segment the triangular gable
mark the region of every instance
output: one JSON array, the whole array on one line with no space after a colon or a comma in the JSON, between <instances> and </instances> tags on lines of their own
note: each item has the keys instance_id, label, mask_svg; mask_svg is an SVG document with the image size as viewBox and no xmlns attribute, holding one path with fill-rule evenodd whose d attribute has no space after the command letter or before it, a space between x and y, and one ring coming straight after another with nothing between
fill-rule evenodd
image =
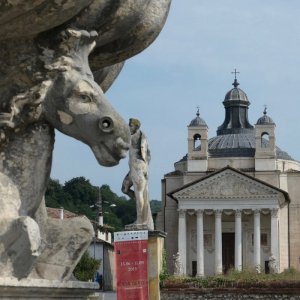
<instances>
[{"instance_id":1,"label":"triangular gable","mask_svg":"<svg viewBox=\"0 0 300 300\"><path fill-rule=\"evenodd\" d=\"M281 199L281 205L286 202L290 202L288 194L284 191L267 183L248 175L247 175L229 166L216 172L184 186L170 193L169 196L176 200L187 199L252 199L275 198Z\"/></svg>"}]
</instances>

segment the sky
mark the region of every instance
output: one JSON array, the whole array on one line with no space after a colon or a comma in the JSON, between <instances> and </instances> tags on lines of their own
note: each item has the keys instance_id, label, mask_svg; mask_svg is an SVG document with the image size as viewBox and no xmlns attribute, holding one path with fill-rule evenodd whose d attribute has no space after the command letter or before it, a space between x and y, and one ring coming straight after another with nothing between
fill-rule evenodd
<instances>
[{"instance_id":1,"label":"sky","mask_svg":"<svg viewBox=\"0 0 300 300\"><path fill-rule=\"evenodd\" d=\"M227 91L231 89L234 78L233 72L235 68L240 72L237 76L241 89L245 91L251 104L249 110L249 121L253 126L263 114L264 105L267 105L268 114L276 124L276 144L283 150L288 152L295 160L300 160L300 144L299 140L300 126L299 116L300 110L300 0L295 0L173 0L166 24L158 38L143 52L128 60L119 76L106 94L113 105L126 121L132 117L140 120L142 124L141 129L148 137L151 153L149 188L151 199L161 200L161 180L165 174L174 170L174 163L182 158L187 152L187 126L196 115L198 105L201 117L205 120L209 128L209 138L216 136L217 127L223 123L225 113L222 102ZM123 179L128 171L128 158L123 159L119 165L110 168L99 166L90 149L80 142L57 132L51 176L63 184L74 177L83 176L96 186L108 184L114 192L121 196L121 187Z\"/></svg>"}]
</instances>

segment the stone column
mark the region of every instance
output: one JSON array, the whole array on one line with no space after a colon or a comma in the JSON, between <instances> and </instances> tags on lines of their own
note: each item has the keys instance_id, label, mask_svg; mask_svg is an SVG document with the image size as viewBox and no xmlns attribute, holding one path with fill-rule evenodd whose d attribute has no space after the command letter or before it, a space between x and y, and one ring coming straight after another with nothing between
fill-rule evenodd
<instances>
[{"instance_id":1,"label":"stone column","mask_svg":"<svg viewBox=\"0 0 300 300\"><path fill-rule=\"evenodd\" d=\"M236 210L235 213L235 270L240 271L242 270L242 214L241 210Z\"/></svg>"},{"instance_id":2,"label":"stone column","mask_svg":"<svg viewBox=\"0 0 300 300\"><path fill-rule=\"evenodd\" d=\"M278 241L278 209L272 209L271 212L271 255L275 258L275 262L277 266L278 269L279 265L279 260Z\"/></svg>"},{"instance_id":3,"label":"stone column","mask_svg":"<svg viewBox=\"0 0 300 300\"><path fill-rule=\"evenodd\" d=\"M222 274L223 270L222 261L222 210L215 210L215 274Z\"/></svg>"},{"instance_id":4,"label":"stone column","mask_svg":"<svg viewBox=\"0 0 300 300\"><path fill-rule=\"evenodd\" d=\"M178 233L178 251L180 255L182 266L182 270L183 274L181 275L186 275L186 264L187 250L186 252L187 246L186 226L186 210L181 209L179 211Z\"/></svg>"},{"instance_id":5,"label":"stone column","mask_svg":"<svg viewBox=\"0 0 300 300\"><path fill-rule=\"evenodd\" d=\"M148 270L149 292L149 300L160 300L160 273L162 269L162 261L164 245L164 240L166 236L166 233L159 231L148 231Z\"/></svg>"},{"instance_id":6,"label":"stone column","mask_svg":"<svg viewBox=\"0 0 300 300\"><path fill-rule=\"evenodd\" d=\"M259 274L261 270L261 241L260 222L260 210L256 209L258 210L254 210L254 266L256 269Z\"/></svg>"},{"instance_id":7,"label":"stone column","mask_svg":"<svg viewBox=\"0 0 300 300\"><path fill-rule=\"evenodd\" d=\"M203 210L197 210L197 255L197 276L202 277L204 276L204 247L203 228Z\"/></svg>"}]
</instances>

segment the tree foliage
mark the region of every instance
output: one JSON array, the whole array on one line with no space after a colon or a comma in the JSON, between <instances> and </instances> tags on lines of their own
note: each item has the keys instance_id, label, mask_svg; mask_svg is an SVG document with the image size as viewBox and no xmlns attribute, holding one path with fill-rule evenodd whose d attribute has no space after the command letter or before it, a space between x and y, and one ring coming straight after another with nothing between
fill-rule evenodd
<instances>
[{"instance_id":1,"label":"tree foliage","mask_svg":"<svg viewBox=\"0 0 300 300\"><path fill-rule=\"evenodd\" d=\"M89 256L88 252L85 252L81 258L79 262L75 268L73 273L76 278L81 281L86 281L93 280L96 273L100 266L100 260L97 260Z\"/></svg>"},{"instance_id":2,"label":"tree foliage","mask_svg":"<svg viewBox=\"0 0 300 300\"><path fill-rule=\"evenodd\" d=\"M102 185L100 188L91 184L90 181L83 177L77 177L68 181L63 185L57 180L50 179L45 196L47 206L57 208L63 207L65 209L80 215L83 214L93 221L97 221L97 210L95 210L95 205L99 198L99 189L101 194L103 209L104 223L113 227L115 231L123 230L125 225L133 223L136 218L136 208L135 201L127 198L123 196L119 196L111 190L108 185ZM151 202L152 212L155 213L160 209L160 201L152 200Z\"/></svg>"},{"instance_id":3,"label":"tree foliage","mask_svg":"<svg viewBox=\"0 0 300 300\"><path fill-rule=\"evenodd\" d=\"M88 180L83 177L77 177L67 181L64 185L63 190L71 196L75 205L84 203L90 206L94 204L97 200L98 196L98 188L90 184L89 180Z\"/></svg>"},{"instance_id":4,"label":"tree foliage","mask_svg":"<svg viewBox=\"0 0 300 300\"><path fill-rule=\"evenodd\" d=\"M48 207L59 208L64 204L65 208L69 207L72 201L72 199L69 194L64 192L63 187L59 182L58 180L54 180L50 179L48 185L45 196L46 198L46 202Z\"/></svg>"},{"instance_id":5,"label":"tree foliage","mask_svg":"<svg viewBox=\"0 0 300 300\"><path fill-rule=\"evenodd\" d=\"M150 204L151 208L152 214L157 214L161 209L161 201L155 200L151 200Z\"/></svg>"}]
</instances>

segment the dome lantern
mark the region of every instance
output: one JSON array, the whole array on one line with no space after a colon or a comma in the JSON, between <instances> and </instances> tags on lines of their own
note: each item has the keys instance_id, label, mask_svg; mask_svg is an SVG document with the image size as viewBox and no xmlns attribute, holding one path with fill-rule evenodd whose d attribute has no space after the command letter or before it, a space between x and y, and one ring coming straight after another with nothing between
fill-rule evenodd
<instances>
[{"instance_id":1,"label":"dome lantern","mask_svg":"<svg viewBox=\"0 0 300 300\"><path fill-rule=\"evenodd\" d=\"M250 103L247 96L245 92L239 88L238 89L239 84L236 77L236 73L240 73L235 70L234 75L235 73L235 78L233 84L232 82L233 88L226 93L223 103L225 110L225 119L222 125L218 127L217 134L218 135L231 134L246 133L253 131L253 126L249 123L248 118L248 110Z\"/></svg>"}]
</instances>

